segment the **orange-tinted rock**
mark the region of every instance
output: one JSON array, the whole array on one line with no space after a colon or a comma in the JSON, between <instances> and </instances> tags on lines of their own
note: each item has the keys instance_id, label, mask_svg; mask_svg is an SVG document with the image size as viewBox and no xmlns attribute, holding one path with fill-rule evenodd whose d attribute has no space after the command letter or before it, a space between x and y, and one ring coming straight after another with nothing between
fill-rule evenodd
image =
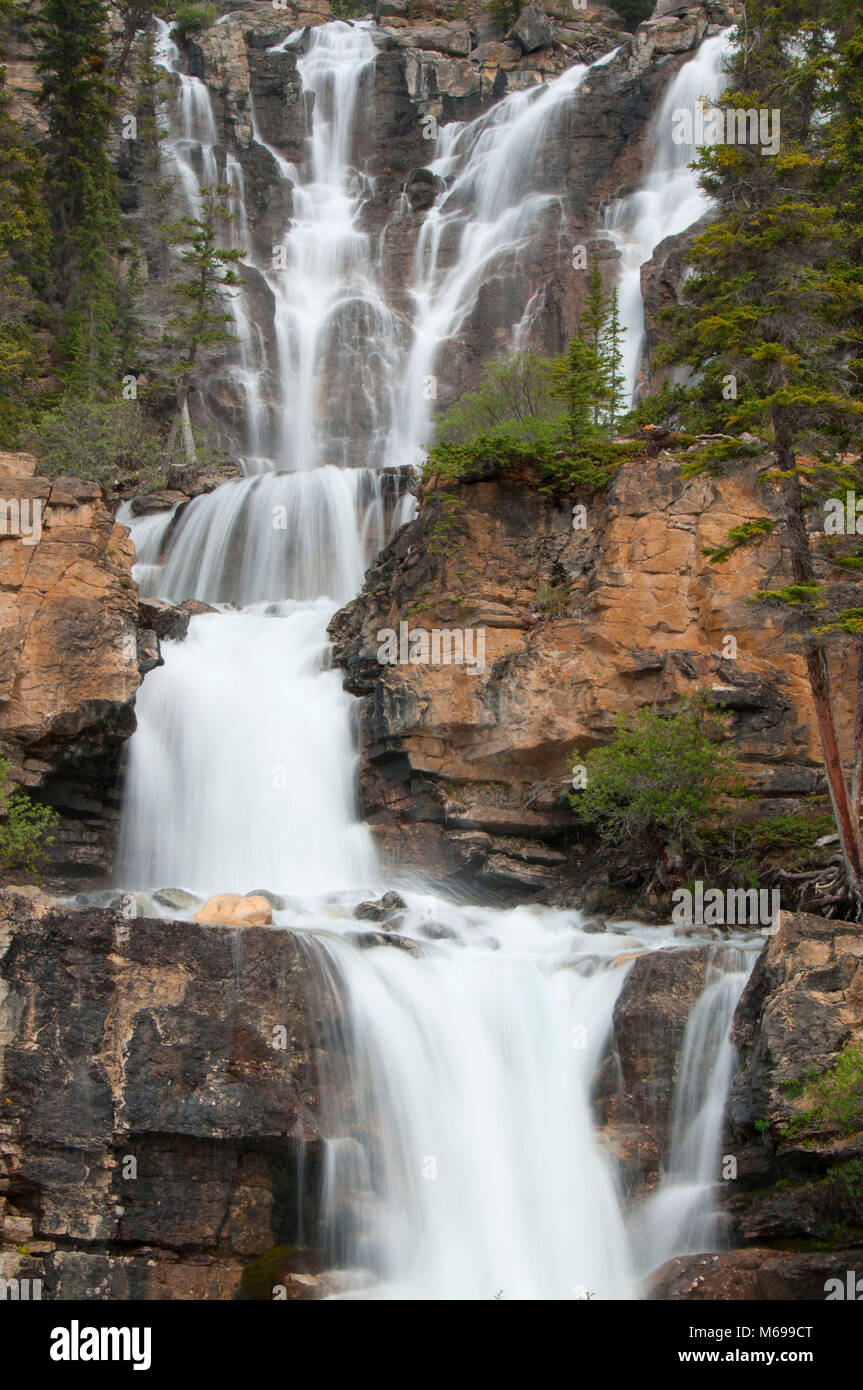
<instances>
[{"instance_id":1,"label":"orange-tinted rock","mask_svg":"<svg viewBox=\"0 0 863 1390\"><path fill-rule=\"evenodd\" d=\"M10 759L14 778L56 806L64 816L51 853L57 870L48 869L47 877L82 882L102 878L110 871L118 792L120 750L135 726L133 703L141 678L137 598L131 575L134 551L127 529L115 523L96 484L73 478L48 479L32 472L30 455L5 455L9 468L17 467L20 476L3 478L0 521L0 745Z\"/></svg>"},{"instance_id":2,"label":"orange-tinted rock","mask_svg":"<svg viewBox=\"0 0 863 1390\"><path fill-rule=\"evenodd\" d=\"M213 896L194 915L193 920L204 923L238 926L249 926L266 925L272 923L272 909L267 899L257 896L245 897L238 894L225 893Z\"/></svg>"},{"instance_id":3,"label":"orange-tinted rock","mask_svg":"<svg viewBox=\"0 0 863 1390\"><path fill-rule=\"evenodd\" d=\"M426 484L418 520L403 529L369 572L360 600L336 616L330 630L351 691L368 697L363 723L362 799L389 863L416 863L427 853L452 876L466 875L506 889L560 882L559 870L538 854L538 842L560 842L573 821L567 801L569 755L609 741L619 716L629 717L641 706L674 708L679 698L704 688L729 712L734 749L750 785L778 811L794 811L801 797L822 788L820 747L800 656L788 648L771 615L745 602L769 576L772 586L787 573L778 540L738 554L730 564L713 566L702 552L724 540L733 527L778 508L778 499L756 484L756 464L741 466L730 479L681 478L681 459L662 455L626 463L605 493L587 500L586 527L574 530L572 503L551 501L533 477L488 476ZM465 664L380 664L378 631L408 628L485 630L484 670L471 673ZM839 679L835 704L846 735L851 728L850 682ZM496 853L507 858L503 874L491 866ZM440 492L456 498L456 506L440 502Z\"/></svg>"}]
</instances>

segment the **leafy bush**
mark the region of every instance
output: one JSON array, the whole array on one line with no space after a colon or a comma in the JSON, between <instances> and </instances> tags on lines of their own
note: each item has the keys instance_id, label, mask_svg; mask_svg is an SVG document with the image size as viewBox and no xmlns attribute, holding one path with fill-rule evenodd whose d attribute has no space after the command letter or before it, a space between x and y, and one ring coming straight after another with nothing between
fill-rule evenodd
<instances>
[{"instance_id":1,"label":"leafy bush","mask_svg":"<svg viewBox=\"0 0 863 1390\"><path fill-rule=\"evenodd\" d=\"M189 4L178 7L173 18L173 29L176 36L181 40L191 33L211 26L219 17L219 8L212 4Z\"/></svg>"},{"instance_id":2,"label":"leafy bush","mask_svg":"<svg viewBox=\"0 0 863 1390\"><path fill-rule=\"evenodd\" d=\"M705 822L719 811L728 795L740 794L743 788L731 753L725 744L727 737L726 720L706 698L702 694L671 715L641 708L630 727L624 715L619 716L617 731L608 745L591 749L583 759L576 749L570 766L585 766L586 787L569 795L579 821L594 826L606 846L654 850L674 841L684 853L703 848Z\"/></svg>"},{"instance_id":3,"label":"leafy bush","mask_svg":"<svg viewBox=\"0 0 863 1390\"><path fill-rule=\"evenodd\" d=\"M784 1133L784 1137L792 1137L804 1131L822 1131L838 1129L845 1134L851 1134L863 1129L863 1040L846 1044L834 1065L820 1076L810 1074L799 1087L789 1088L803 1095L807 1108L793 1117Z\"/></svg>"},{"instance_id":4,"label":"leafy bush","mask_svg":"<svg viewBox=\"0 0 863 1390\"><path fill-rule=\"evenodd\" d=\"M27 441L27 446L40 458L39 471L50 477L73 476L107 484L115 481L119 473L143 474L147 488L162 486L167 469L174 460L169 458L159 428L142 410L137 401L117 400L106 402L65 398L52 410L43 415Z\"/></svg>"},{"instance_id":5,"label":"leafy bush","mask_svg":"<svg viewBox=\"0 0 863 1390\"><path fill-rule=\"evenodd\" d=\"M478 390L466 393L439 418L436 425L437 441L449 444L469 443L481 436L498 434L503 428L508 437L528 440L541 439L550 425L556 426L561 416L561 408L556 386L556 361L531 353L518 353L504 360L484 364Z\"/></svg>"},{"instance_id":6,"label":"leafy bush","mask_svg":"<svg viewBox=\"0 0 863 1390\"><path fill-rule=\"evenodd\" d=\"M9 762L0 754L0 869L16 868L30 871L34 868L44 848L52 843L53 837L48 833L58 818L52 809L33 802L24 794L14 789L14 785L8 778Z\"/></svg>"},{"instance_id":7,"label":"leafy bush","mask_svg":"<svg viewBox=\"0 0 863 1390\"><path fill-rule=\"evenodd\" d=\"M782 849L787 847L800 848L812 848L819 838L834 831L834 821L831 815L819 815L804 817L797 814L783 814L761 819L752 826L752 837L757 848L767 850Z\"/></svg>"}]
</instances>

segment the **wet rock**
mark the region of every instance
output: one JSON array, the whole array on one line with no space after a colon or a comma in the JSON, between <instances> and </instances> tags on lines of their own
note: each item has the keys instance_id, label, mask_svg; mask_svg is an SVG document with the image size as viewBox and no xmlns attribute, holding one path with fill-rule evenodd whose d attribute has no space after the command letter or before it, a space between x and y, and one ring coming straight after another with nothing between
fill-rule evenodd
<instances>
[{"instance_id":1,"label":"wet rock","mask_svg":"<svg viewBox=\"0 0 863 1390\"><path fill-rule=\"evenodd\" d=\"M164 664L157 634L151 629L141 628L137 633L137 652L138 664L142 677L158 667Z\"/></svg>"},{"instance_id":2,"label":"wet rock","mask_svg":"<svg viewBox=\"0 0 863 1390\"><path fill-rule=\"evenodd\" d=\"M284 898L265 889L257 889L244 896L251 898L262 898L267 902L274 911L281 911L285 909L286 904Z\"/></svg>"},{"instance_id":3,"label":"wet rock","mask_svg":"<svg viewBox=\"0 0 863 1390\"><path fill-rule=\"evenodd\" d=\"M257 926L272 924L272 909L267 899L262 897L247 897L237 894L228 893L212 896L194 915L194 920L198 922L234 926Z\"/></svg>"},{"instance_id":4,"label":"wet rock","mask_svg":"<svg viewBox=\"0 0 863 1390\"><path fill-rule=\"evenodd\" d=\"M130 508L133 516L138 517L151 515L168 510L186 501L186 493L176 490L165 490L132 498Z\"/></svg>"},{"instance_id":5,"label":"wet rock","mask_svg":"<svg viewBox=\"0 0 863 1390\"><path fill-rule=\"evenodd\" d=\"M404 189L412 209L416 213L422 213L428 210L433 204L442 186L442 180L429 169L421 169L413 171Z\"/></svg>"},{"instance_id":6,"label":"wet rock","mask_svg":"<svg viewBox=\"0 0 863 1390\"><path fill-rule=\"evenodd\" d=\"M420 958L421 952L419 946L411 939L397 934L382 931L376 932L351 933L352 939L361 947L365 949L383 946L391 946L407 952L416 958Z\"/></svg>"},{"instance_id":7,"label":"wet rock","mask_svg":"<svg viewBox=\"0 0 863 1390\"><path fill-rule=\"evenodd\" d=\"M406 908L406 904L399 894L394 891L389 891L377 900L373 900L358 904L354 910L354 917L361 920L369 920L377 922L383 922Z\"/></svg>"},{"instance_id":8,"label":"wet rock","mask_svg":"<svg viewBox=\"0 0 863 1390\"><path fill-rule=\"evenodd\" d=\"M863 1243L863 1208L857 1171L863 1155L863 1126L849 1109L850 1122L843 1125L838 1114L819 1118L806 1091L809 1080L831 1070L846 1045L863 1042L863 938L859 925L782 911L777 932L770 938L756 963L736 1012L732 1034L740 1060L729 1094L722 1150L736 1156L738 1178L725 1198L736 1239L760 1244L784 1238L836 1243L838 1233L843 1244Z\"/></svg>"},{"instance_id":9,"label":"wet rock","mask_svg":"<svg viewBox=\"0 0 863 1390\"><path fill-rule=\"evenodd\" d=\"M123 907L124 895L116 889L108 889L104 890L95 890L76 894L73 900L77 905L118 909Z\"/></svg>"},{"instance_id":10,"label":"wet rock","mask_svg":"<svg viewBox=\"0 0 863 1390\"><path fill-rule=\"evenodd\" d=\"M457 931L447 925L437 922L424 920L421 924L420 930L424 936L431 940L460 940L459 935Z\"/></svg>"},{"instance_id":11,"label":"wet rock","mask_svg":"<svg viewBox=\"0 0 863 1390\"><path fill-rule=\"evenodd\" d=\"M768 1300L772 1301L801 1300L824 1301L826 1281L837 1278L845 1288L848 1269L863 1269L863 1247L839 1253L821 1252L803 1253L760 1248L679 1257L666 1263L651 1278L648 1297L655 1300Z\"/></svg>"},{"instance_id":12,"label":"wet rock","mask_svg":"<svg viewBox=\"0 0 863 1390\"><path fill-rule=\"evenodd\" d=\"M191 615L188 608L183 608L163 600L147 597L140 597L138 606L140 626L153 631L160 640L182 640L187 634Z\"/></svg>"},{"instance_id":13,"label":"wet rock","mask_svg":"<svg viewBox=\"0 0 863 1390\"><path fill-rule=\"evenodd\" d=\"M171 910L186 911L200 905L202 901L200 897L181 889L160 889L153 893L153 900L158 904Z\"/></svg>"},{"instance_id":14,"label":"wet rock","mask_svg":"<svg viewBox=\"0 0 863 1390\"><path fill-rule=\"evenodd\" d=\"M313 1194L319 1181L326 1119L322 1110L321 1068L327 1075L324 1097L349 1107L353 1102L342 1055L325 1047L335 1023L312 950L295 934L251 926L239 934L196 922L126 917L120 912L83 907L58 910L7 891L0 894L0 1080L3 1108L0 1153L4 1199L13 1219L32 1222L31 1256L23 1256L0 1234L0 1277L42 1277L44 1299L229 1299L238 1296L243 1267L275 1246L283 1246L314 1229L316 1198L301 1209L299 1171L305 1170ZM286 1028L288 1049L273 1047L273 1026Z\"/></svg>"},{"instance_id":15,"label":"wet rock","mask_svg":"<svg viewBox=\"0 0 863 1390\"><path fill-rule=\"evenodd\" d=\"M201 616L217 613L217 609L199 600L191 599L186 599L180 606L183 611L189 614L190 617Z\"/></svg>"},{"instance_id":16,"label":"wet rock","mask_svg":"<svg viewBox=\"0 0 863 1390\"><path fill-rule=\"evenodd\" d=\"M641 1126L650 1137L647 1148L665 1158L667 1154L671 1105L681 1057L684 1033L691 1012L701 995L714 952L710 947L643 952L633 962L614 1009L612 1036L608 1052L598 1070L593 1094L601 1124Z\"/></svg>"}]
</instances>

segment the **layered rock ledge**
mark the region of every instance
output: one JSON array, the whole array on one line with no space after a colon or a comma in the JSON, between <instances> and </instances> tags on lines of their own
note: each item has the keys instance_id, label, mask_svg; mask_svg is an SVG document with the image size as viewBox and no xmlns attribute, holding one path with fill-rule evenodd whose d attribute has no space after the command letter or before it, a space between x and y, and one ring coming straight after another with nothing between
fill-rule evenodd
<instances>
[{"instance_id":1,"label":"layered rock ledge","mask_svg":"<svg viewBox=\"0 0 863 1390\"><path fill-rule=\"evenodd\" d=\"M451 884L523 899L526 893L606 910L601 873L594 864L590 897L574 891L590 877L567 798L570 754L609 741L618 715L630 716L643 705L674 707L679 697L702 687L728 712L735 755L757 800L752 812L792 813L823 788L820 751L802 664L765 613L745 602L766 581L780 583L788 564L777 540L738 555L733 565L712 566L702 551L725 540L730 529L779 503L756 484L758 461L735 467L734 478L681 478L681 457L661 452L626 463L603 494L584 498L586 525L574 530L574 499L553 500L533 475L480 469L468 479L432 479L423 484L418 518L400 531L369 571L360 597L334 617L330 630L349 690L362 697L360 799L388 868L409 867ZM484 632L484 664L383 664L380 631L418 628ZM849 681L837 669L838 717L846 733L853 727ZM727 658L729 636L736 642L736 659Z\"/></svg>"}]
</instances>

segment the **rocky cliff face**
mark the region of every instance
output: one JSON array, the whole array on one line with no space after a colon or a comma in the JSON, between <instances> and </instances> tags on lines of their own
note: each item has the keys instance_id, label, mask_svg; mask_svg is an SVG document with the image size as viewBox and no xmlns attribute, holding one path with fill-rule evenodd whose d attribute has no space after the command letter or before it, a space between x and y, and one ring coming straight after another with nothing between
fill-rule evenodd
<instances>
[{"instance_id":1,"label":"rocky cliff face","mask_svg":"<svg viewBox=\"0 0 863 1390\"><path fill-rule=\"evenodd\" d=\"M786 564L778 542L738 555L733 565L712 566L702 551L724 539L732 527L776 504L755 485L756 463L726 479L680 478L680 459L663 452L626 463L604 494L585 499L583 515L541 493L535 477L497 474L425 483L417 520L403 528L370 571L360 598L335 617L330 631L350 689L362 698L361 802L389 867L409 866L455 884L467 881L504 895L572 891L586 850L573 842L573 818L567 800L569 755L609 740L618 714L631 715L638 707L673 705L679 696L705 687L730 715L734 750L752 790L775 812L791 812L821 786L817 737L800 660L784 646L770 619L744 602L769 575L778 583ZM381 632L413 628L484 631L484 668L471 672L466 664L380 664ZM601 877L595 879L586 906L605 907ZM846 700L839 711L847 731L851 717Z\"/></svg>"},{"instance_id":2,"label":"rocky cliff face","mask_svg":"<svg viewBox=\"0 0 863 1390\"><path fill-rule=\"evenodd\" d=\"M10 760L12 776L38 800L51 804L62 814L45 872L50 883L76 885L102 879L111 872L119 798L119 766L123 748L135 725L133 702L143 674L160 661L155 633L138 627L138 601L131 575L134 553L127 529L115 523L98 486L72 478L49 479L35 474L36 460L23 454L0 455L0 486L5 514L0 536L0 744Z\"/></svg>"},{"instance_id":3,"label":"rocky cliff face","mask_svg":"<svg viewBox=\"0 0 863 1390\"><path fill-rule=\"evenodd\" d=\"M316 1298L338 1286L318 1222L322 1156L330 1107L339 1112L340 1132L364 1136L348 1077L348 1037L338 1031L338 999L320 951L304 935L267 927L226 928L185 921L129 919L116 912L34 903L12 890L0 897L0 1277L42 1278L45 1299L272 1298L273 1283L284 1284L288 1298ZM723 1186L732 1250L675 1259L656 1274L653 1298L824 1298L824 1280L863 1266L860 1215L861 1126L804 1125L791 1143L782 1135L792 1116L806 1113L806 1098L788 1084L830 1066L846 1043L863 1041L860 934L849 925L785 913L739 1004L734 1030L740 1057L722 1147L737 1169ZM716 955L712 947L646 953L633 962L615 1008L613 1038L596 1079L595 1104L601 1139L617 1160L623 1190L636 1202L653 1188L667 1159L672 1097L679 1074L684 1030Z\"/></svg>"},{"instance_id":4,"label":"rocky cliff face","mask_svg":"<svg viewBox=\"0 0 863 1390\"><path fill-rule=\"evenodd\" d=\"M476 383L482 363L510 348L511 329L531 302L531 346L552 354L561 351L577 320L586 277L571 270L569 247L590 244L611 276L619 252L599 229L605 204L636 187L645 164L647 124L670 77L705 37L733 19L734 4L710 3L681 6L626 33L614 11L597 3L577 8L552 0L528 6L510 33L496 27L481 4L453 1L381 0L375 8L377 57L363 92L363 119L357 123L350 160L363 172L365 189L360 229L370 237L370 258L379 265L383 299L396 319L407 317L419 228L441 185L431 169L438 125L473 120L509 94L528 90L578 63L588 63L619 46L613 61L594 72L576 102L560 114L536 155L552 189L561 190L560 215L546 220L512 277L492 277L437 365L437 399L442 408ZM284 163L303 165L312 98L303 90L296 64L304 44L273 52L291 32L332 19L328 4L268 6L250 2L227 9L220 22L188 37L181 52L184 70L204 80L211 98L216 132L215 158L220 171L229 157L243 178L247 218L244 293L262 361L259 432L262 452L276 457L281 400L275 348L275 301L268 271L292 214L293 186ZM170 277L162 227L188 211L180 194L154 175L153 150L144 139L117 148L130 226L141 248L145 288L142 313L156 341L170 310L164 288ZM209 420L224 444L242 454L247 436L247 403L232 377L228 353L193 398L194 413ZM333 382L330 426L335 437L354 432L338 426L338 389ZM360 439L354 462L367 462ZM453 252L442 249L441 271ZM170 79L163 79L160 91L169 95Z\"/></svg>"},{"instance_id":5,"label":"rocky cliff face","mask_svg":"<svg viewBox=\"0 0 863 1390\"><path fill-rule=\"evenodd\" d=\"M10 892L0 897L0 1037L4 1104L0 1124L0 1275L43 1278L46 1298L228 1298L238 1294L242 1269L254 1257L291 1243L316 1239L316 1174L321 1158L321 1021L335 1003L320 992L320 965L300 935L263 928L220 928L193 923L124 918L120 912L53 910ZM325 1067L330 1099L339 1086L338 1058L329 1057ZM296 1205L301 1189L311 1198L307 1212Z\"/></svg>"}]
</instances>

